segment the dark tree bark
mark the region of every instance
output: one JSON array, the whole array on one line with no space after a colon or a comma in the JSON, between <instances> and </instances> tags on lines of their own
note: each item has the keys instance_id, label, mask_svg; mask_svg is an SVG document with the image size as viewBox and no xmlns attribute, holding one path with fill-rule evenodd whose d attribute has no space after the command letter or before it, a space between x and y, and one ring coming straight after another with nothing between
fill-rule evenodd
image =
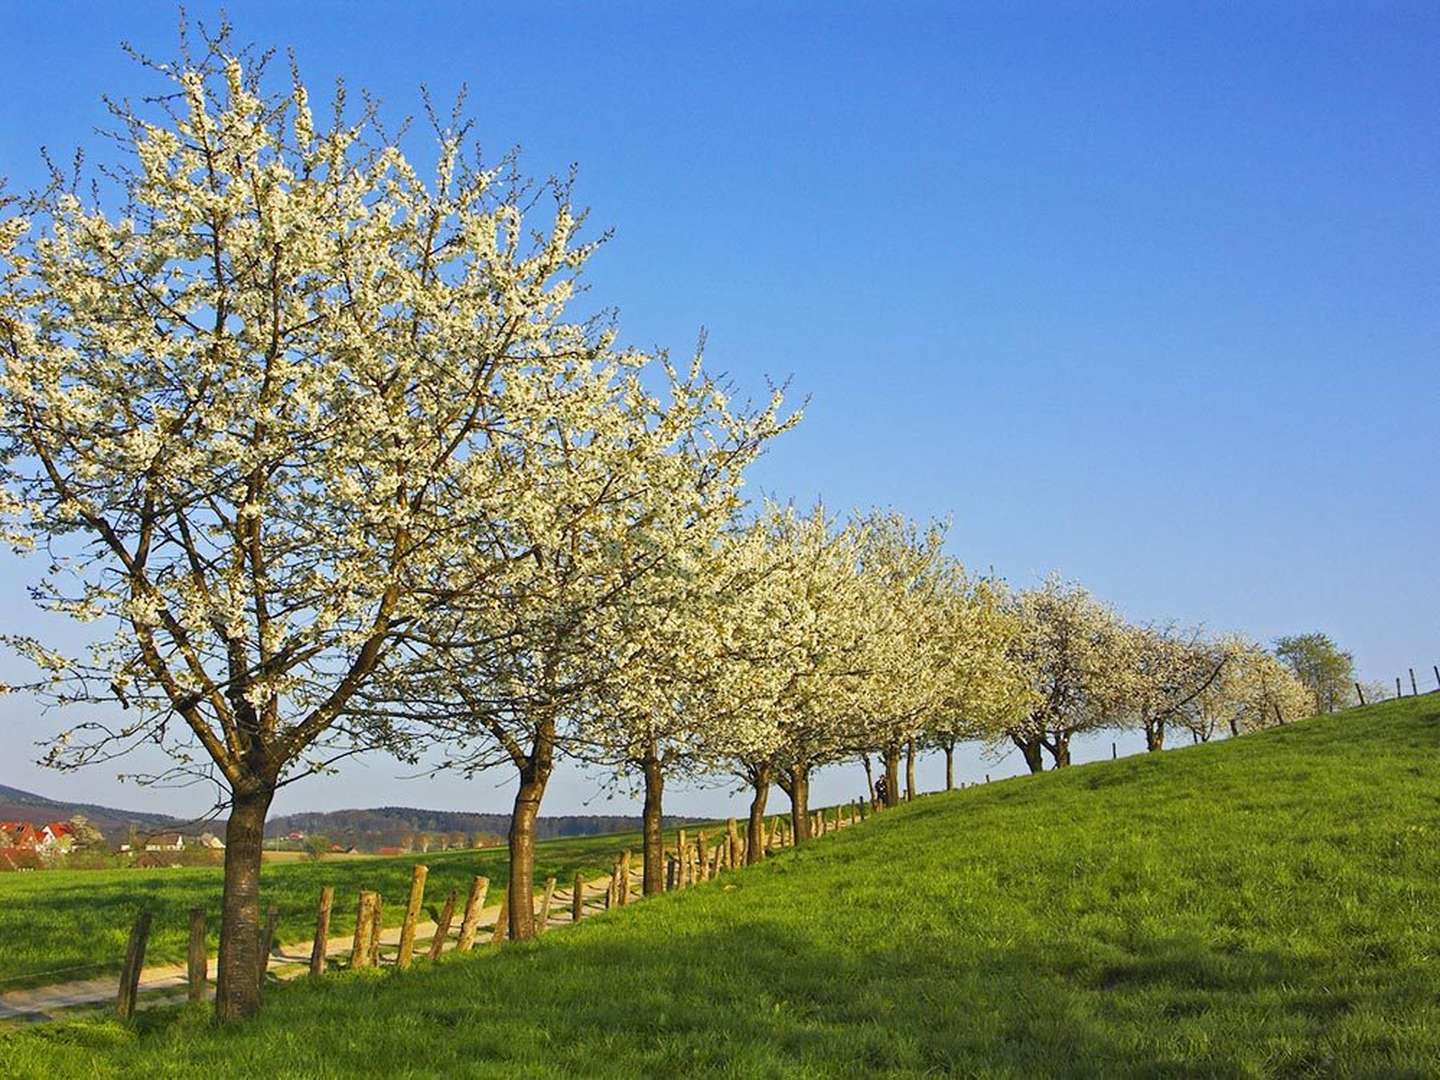
<instances>
[{"instance_id":1,"label":"dark tree bark","mask_svg":"<svg viewBox=\"0 0 1440 1080\"><path fill-rule=\"evenodd\" d=\"M885 747L883 755L886 786L885 797L886 806L892 808L898 806L900 801L899 768L900 751L898 745L890 745Z\"/></svg>"},{"instance_id":2,"label":"dark tree bark","mask_svg":"<svg viewBox=\"0 0 1440 1080\"><path fill-rule=\"evenodd\" d=\"M653 742L647 748L643 762L645 785L645 795L643 811L643 891L645 896L656 895L664 891L664 849L662 804L664 780L662 766L656 747Z\"/></svg>"},{"instance_id":3,"label":"dark tree bark","mask_svg":"<svg viewBox=\"0 0 1440 1080\"><path fill-rule=\"evenodd\" d=\"M1061 768L1070 766L1070 747L1071 731L1053 731L1051 735L1051 739L1047 741L1042 740L1044 746L1051 754L1054 768Z\"/></svg>"},{"instance_id":4,"label":"dark tree bark","mask_svg":"<svg viewBox=\"0 0 1440 1080\"><path fill-rule=\"evenodd\" d=\"M1165 721L1162 717L1155 719L1145 719L1144 724L1144 731L1146 740L1147 752L1157 752L1163 750L1165 737Z\"/></svg>"},{"instance_id":5,"label":"dark tree bark","mask_svg":"<svg viewBox=\"0 0 1440 1080\"><path fill-rule=\"evenodd\" d=\"M764 858L765 834L765 810L772 779L772 767L768 763L751 768L750 773L752 792L747 828L746 855L746 865L758 863Z\"/></svg>"},{"instance_id":6,"label":"dark tree bark","mask_svg":"<svg viewBox=\"0 0 1440 1080\"><path fill-rule=\"evenodd\" d=\"M512 940L523 940L535 937L534 900L534 872L535 826L544 792L553 768L554 721L549 719L540 725L529 753L519 762L520 784L515 798L508 838L510 876L507 890L509 935Z\"/></svg>"},{"instance_id":7,"label":"dark tree bark","mask_svg":"<svg viewBox=\"0 0 1440 1080\"><path fill-rule=\"evenodd\" d=\"M811 825L808 807L809 781L809 766L793 766L781 772L779 780L782 788L790 800L791 808L793 842L798 845L809 839L811 835Z\"/></svg>"},{"instance_id":8,"label":"dark tree bark","mask_svg":"<svg viewBox=\"0 0 1440 1080\"><path fill-rule=\"evenodd\" d=\"M875 803L876 796L874 779L872 771L871 762L868 753L861 755L861 760L864 770L866 778L869 802L872 807Z\"/></svg>"},{"instance_id":9,"label":"dark tree bark","mask_svg":"<svg viewBox=\"0 0 1440 1080\"><path fill-rule=\"evenodd\" d=\"M260 951L260 873L265 819L274 794L274 785L263 785L256 789L235 794L227 827L222 902L220 948L217 966L216 1013L222 1021L238 1020L258 1014L261 1001L259 977Z\"/></svg>"},{"instance_id":10,"label":"dark tree bark","mask_svg":"<svg viewBox=\"0 0 1440 1080\"><path fill-rule=\"evenodd\" d=\"M1044 768L1042 739L1037 736L1027 736L1023 738L1012 733L1011 737L1012 741L1021 752L1029 771L1033 774L1042 772Z\"/></svg>"},{"instance_id":11,"label":"dark tree bark","mask_svg":"<svg viewBox=\"0 0 1440 1080\"><path fill-rule=\"evenodd\" d=\"M907 802L913 801L916 795L916 752L915 741L912 737L907 743L906 758L906 787L905 798Z\"/></svg>"}]
</instances>

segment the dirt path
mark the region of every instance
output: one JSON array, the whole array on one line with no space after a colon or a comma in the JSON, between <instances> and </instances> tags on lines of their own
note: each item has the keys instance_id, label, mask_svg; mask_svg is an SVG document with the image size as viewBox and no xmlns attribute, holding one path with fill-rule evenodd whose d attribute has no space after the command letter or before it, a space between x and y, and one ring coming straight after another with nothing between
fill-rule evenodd
<instances>
[{"instance_id":1,"label":"dirt path","mask_svg":"<svg viewBox=\"0 0 1440 1080\"><path fill-rule=\"evenodd\" d=\"M54 1019L71 1009L113 1006L117 995L118 975L112 974L94 978L0 993L0 1022ZM146 967L141 974L137 1007L143 1008L183 1001L188 987L186 967L183 963ZM310 946L307 942L276 946L269 957L267 973L277 980L290 980L308 972ZM571 892L557 890L547 927L559 927L571 924ZM603 909L609 876L586 882L584 903L588 914ZM500 909L499 903L483 908L478 920L477 944L490 941ZM353 942L353 933L328 938L326 957L349 959ZM429 921L416 924L416 955L426 955L435 933L436 923ZM385 929L381 936L381 948L398 946L401 930L398 926ZM206 993L213 999L215 959L212 955L208 967L212 977ZM448 937L453 941L458 935L459 912ZM382 964L393 963L394 957L381 955ZM637 878L632 872L632 887Z\"/></svg>"}]
</instances>

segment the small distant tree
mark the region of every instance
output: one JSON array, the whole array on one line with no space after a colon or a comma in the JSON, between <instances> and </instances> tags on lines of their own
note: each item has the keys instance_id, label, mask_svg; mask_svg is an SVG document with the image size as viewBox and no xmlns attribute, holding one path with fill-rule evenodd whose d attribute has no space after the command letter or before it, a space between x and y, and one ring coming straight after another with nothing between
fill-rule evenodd
<instances>
[{"instance_id":1,"label":"small distant tree","mask_svg":"<svg viewBox=\"0 0 1440 1080\"><path fill-rule=\"evenodd\" d=\"M1354 703L1354 663L1352 654L1341 650L1329 636L1319 631L1297 635L1280 637L1275 644L1275 654L1312 695L1314 712L1330 712Z\"/></svg>"},{"instance_id":2,"label":"small distant tree","mask_svg":"<svg viewBox=\"0 0 1440 1080\"><path fill-rule=\"evenodd\" d=\"M98 848L104 845L104 837L101 831L91 823L84 814L76 814L68 821L74 831L74 844L78 847Z\"/></svg>"},{"instance_id":3,"label":"small distant tree","mask_svg":"<svg viewBox=\"0 0 1440 1080\"><path fill-rule=\"evenodd\" d=\"M1022 719L1008 726L1006 734L1023 755L1031 773L1044 769L1042 751L1049 753L1056 768L1070 765L1070 742L1074 735L1106 727L1122 710L1126 687L1125 668L1124 625L1116 613L1079 585L1051 578L1040 588L1019 593L1011 607L1020 624L1011 654L1030 682L1032 704Z\"/></svg>"},{"instance_id":4,"label":"small distant tree","mask_svg":"<svg viewBox=\"0 0 1440 1080\"><path fill-rule=\"evenodd\" d=\"M302 843L302 848L308 858L314 861L320 860L330 849L331 843L328 836L312 834L306 837Z\"/></svg>"}]
</instances>

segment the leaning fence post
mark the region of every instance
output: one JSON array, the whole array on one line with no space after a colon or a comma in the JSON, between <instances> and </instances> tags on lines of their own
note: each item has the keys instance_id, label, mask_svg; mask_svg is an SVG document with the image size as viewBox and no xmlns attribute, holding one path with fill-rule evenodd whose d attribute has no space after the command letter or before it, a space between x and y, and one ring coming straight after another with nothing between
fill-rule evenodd
<instances>
[{"instance_id":1,"label":"leaning fence post","mask_svg":"<svg viewBox=\"0 0 1440 1080\"><path fill-rule=\"evenodd\" d=\"M508 890L502 898L492 935L492 944L499 945L505 941L508 931Z\"/></svg>"},{"instance_id":2,"label":"leaning fence post","mask_svg":"<svg viewBox=\"0 0 1440 1080\"><path fill-rule=\"evenodd\" d=\"M151 924L151 912L147 909L140 912L132 929L121 974L117 1000L117 1011L121 1019L128 1020L134 1015L139 981Z\"/></svg>"},{"instance_id":3,"label":"leaning fence post","mask_svg":"<svg viewBox=\"0 0 1440 1080\"><path fill-rule=\"evenodd\" d=\"M1412 695L1418 696L1418 689L1415 675L1413 667L1408 669L1409 676L1412 687Z\"/></svg>"},{"instance_id":4,"label":"leaning fence post","mask_svg":"<svg viewBox=\"0 0 1440 1080\"><path fill-rule=\"evenodd\" d=\"M1432 669L1434 672L1437 684L1437 689L1440 689L1440 665L1432 665Z\"/></svg>"},{"instance_id":5,"label":"leaning fence post","mask_svg":"<svg viewBox=\"0 0 1440 1080\"><path fill-rule=\"evenodd\" d=\"M1357 680L1354 684L1359 702L1362 707L1366 704L1363 688Z\"/></svg>"},{"instance_id":6,"label":"leaning fence post","mask_svg":"<svg viewBox=\"0 0 1440 1080\"><path fill-rule=\"evenodd\" d=\"M355 969L369 967L372 963L372 952L371 941L375 928L375 912L378 896L374 891L362 890L359 895L356 921L351 953L350 968Z\"/></svg>"},{"instance_id":7,"label":"leaning fence post","mask_svg":"<svg viewBox=\"0 0 1440 1080\"><path fill-rule=\"evenodd\" d=\"M456 892L452 889L449 893L441 912L440 918L433 936L429 952L429 959L433 962L439 958L449 935L450 926L452 921L456 902Z\"/></svg>"},{"instance_id":8,"label":"leaning fence post","mask_svg":"<svg viewBox=\"0 0 1440 1080\"><path fill-rule=\"evenodd\" d=\"M1395 682L1396 688L1396 699L1400 698L1402 696L1401 681L1400 677L1396 676Z\"/></svg>"},{"instance_id":9,"label":"leaning fence post","mask_svg":"<svg viewBox=\"0 0 1440 1080\"><path fill-rule=\"evenodd\" d=\"M488 878L481 876L474 876L466 903L456 948L458 952L464 953L470 951L473 946L478 927L478 923L488 889Z\"/></svg>"},{"instance_id":10,"label":"leaning fence post","mask_svg":"<svg viewBox=\"0 0 1440 1080\"><path fill-rule=\"evenodd\" d=\"M396 963L400 970L408 969L412 962L416 924L423 899L425 885L428 874L428 867L422 864L415 864L412 869L412 880L407 907L403 918Z\"/></svg>"},{"instance_id":11,"label":"leaning fence post","mask_svg":"<svg viewBox=\"0 0 1440 1080\"><path fill-rule=\"evenodd\" d=\"M257 978L259 985L263 988L266 973L268 969L271 952L273 948L276 925L278 918L278 908L272 904L268 909L266 926L257 963Z\"/></svg>"},{"instance_id":12,"label":"leaning fence post","mask_svg":"<svg viewBox=\"0 0 1440 1080\"><path fill-rule=\"evenodd\" d=\"M584 883L582 874L577 871L574 881L572 900L572 922L579 922L583 914L584 890Z\"/></svg>"},{"instance_id":13,"label":"leaning fence post","mask_svg":"<svg viewBox=\"0 0 1440 1080\"><path fill-rule=\"evenodd\" d=\"M550 877L546 882L538 924L536 928L537 935L544 933L548 925L551 907L556 888L556 878Z\"/></svg>"},{"instance_id":14,"label":"leaning fence post","mask_svg":"<svg viewBox=\"0 0 1440 1080\"><path fill-rule=\"evenodd\" d=\"M317 921L310 962L310 974L317 977L325 973L330 917L334 891L333 886L326 886L322 888L317 915Z\"/></svg>"},{"instance_id":15,"label":"leaning fence post","mask_svg":"<svg viewBox=\"0 0 1440 1080\"><path fill-rule=\"evenodd\" d=\"M204 1000L208 970L208 959L206 943L206 917L204 909L196 908L190 910L190 931L187 960L188 998L191 1002Z\"/></svg>"}]
</instances>

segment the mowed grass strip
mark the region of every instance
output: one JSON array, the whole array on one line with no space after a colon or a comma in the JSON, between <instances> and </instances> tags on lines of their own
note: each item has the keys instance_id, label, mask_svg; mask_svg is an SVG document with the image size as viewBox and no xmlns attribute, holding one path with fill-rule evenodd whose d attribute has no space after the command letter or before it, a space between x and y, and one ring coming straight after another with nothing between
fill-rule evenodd
<instances>
[{"instance_id":1,"label":"mowed grass strip","mask_svg":"<svg viewBox=\"0 0 1440 1080\"><path fill-rule=\"evenodd\" d=\"M923 799L842 834L707 885L610 913L564 933L394 974L348 975L274 990L258 1021L221 1031L198 1009L153 1014L130 1026L104 1021L35 1026L0 1041L0 1071L29 1075L523 1076L576 1075L884 1076L1435 1075L1440 1057L1440 845L1440 699L1430 697L1362 709L1224 743L1105 763Z\"/></svg>"},{"instance_id":2,"label":"mowed grass strip","mask_svg":"<svg viewBox=\"0 0 1440 1080\"><path fill-rule=\"evenodd\" d=\"M188 910L198 907L210 912L209 945L217 949L222 875L219 867L92 871L42 871L26 874L0 874L0 991L119 973L132 923L142 906L153 911L152 931L146 955L147 966L184 962L188 937ZM474 874L489 877L491 902L496 902L508 881L508 857L504 848L414 854L392 858L346 858L264 863L262 870L262 905L278 907L277 940L282 943L309 943L313 938L316 908L322 886L335 886L331 936L352 932L359 889L379 890L386 901L383 914L386 926L400 925L414 863L427 864L426 905L439 908L452 888L462 905ZM553 875L567 889L577 871L592 877L609 872L612 858L627 846L639 852L639 832L547 841L537 844L536 884Z\"/></svg>"}]
</instances>

